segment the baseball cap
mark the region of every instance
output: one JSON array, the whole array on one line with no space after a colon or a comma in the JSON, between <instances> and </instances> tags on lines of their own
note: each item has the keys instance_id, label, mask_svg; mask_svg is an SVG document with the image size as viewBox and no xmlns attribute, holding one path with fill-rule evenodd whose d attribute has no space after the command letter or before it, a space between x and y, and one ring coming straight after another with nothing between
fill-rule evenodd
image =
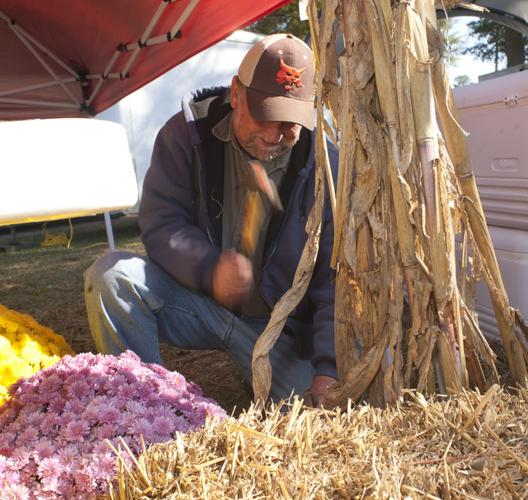
<instances>
[{"instance_id":1,"label":"baseball cap","mask_svg":"<svg viewBox=\"0 0 528 500\"><path fill-rule=\"evenodd\" d=\"M246 89L247 102L250 113L257 121L285 121L299 124L310 130L314 129L314 66L312 50L305 43L293 35L289 34L275 34L263 38L250 49L241 62L237 76Z\"/></svg>"}]
</instances>

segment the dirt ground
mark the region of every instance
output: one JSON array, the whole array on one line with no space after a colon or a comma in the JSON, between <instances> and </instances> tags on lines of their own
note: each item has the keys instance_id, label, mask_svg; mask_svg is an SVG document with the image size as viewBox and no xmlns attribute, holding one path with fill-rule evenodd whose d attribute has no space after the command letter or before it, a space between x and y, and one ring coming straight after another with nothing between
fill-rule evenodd
<instances>
[{"instance_id":1,"label":"dirt ground","mask_svg":"<svg viewBox=\"0 0 528 500\"><path fill-rule=\"evenodd\" d=\"M41 225L19 226L15 238L17 244L13 245L13 237L5 227L0 233L0 303L15 310L32 315L37 321L64 336L75 352L96 352L89 330L83 300L83 273L95 259L108 251L103 220L89 222L74 221L72 247L40 247L44 234ZM168 370L176 370L202 387L205 394L214 399L229 413L237 414L250 403L250 395L239 372L225 353L216 351L190 351L178 349L173 346L162 345L162 357ZM136 217L124 216L112 220L117 249L145 253L140 241ZM50 223L47 230L50 235L70 234L69 226L61 223Z\"/></svg>"}]
</instances>

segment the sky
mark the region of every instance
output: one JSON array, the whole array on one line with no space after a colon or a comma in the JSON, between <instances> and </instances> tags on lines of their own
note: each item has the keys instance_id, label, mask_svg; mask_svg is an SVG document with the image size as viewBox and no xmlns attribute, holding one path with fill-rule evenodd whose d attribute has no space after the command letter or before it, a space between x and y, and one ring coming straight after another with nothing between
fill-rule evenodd
<instances>
[{"instance_id":1,"label":"sky","mask_svg":"<svg viewBox=\"0 0 528 500\"><path fill-rule=\"evenodd\" d=\"M484 62L477 59L471 55L461 55L457 57L456 65L448 65L448 72L452 86L456 77L462 75L466 75L470 77L472 83L477 83L479 75L489 73L494 71L494 66L493 62ZM465 17L460 17L452 20L450 32L459 35L465 46L473 45L473 39L470 35L470 31L466 24L477 18ZM501 69L500 64L498 69Z\"/></svg>"}]
</instances>

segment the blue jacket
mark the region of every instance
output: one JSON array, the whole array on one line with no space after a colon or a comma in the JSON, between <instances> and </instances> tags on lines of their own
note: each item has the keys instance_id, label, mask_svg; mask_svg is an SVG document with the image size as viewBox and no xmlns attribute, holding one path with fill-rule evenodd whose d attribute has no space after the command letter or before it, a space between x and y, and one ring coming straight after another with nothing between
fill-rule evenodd
<instances>
[{"instance_id":1,"label":"blue jacket","mask_svg":"<svg viewBox=\"0 0 528 500\"><path fill-rule=\"evenodd\" d=\"M184 286L198 293L211 295L212 274L221 250L221 224L220 209L223 197L223 143L212 134L212 128L230 109L228 88L215 88L194 93L183 101L182 111L173 116L159 132L155 144L150 167L145 178L139 213L139 221L142 237L148 256ZM256 286L270 310L290 287L307 238L305 227L307 216L314 200L315 182L315 134L303 128L299 141L293 149L289 166L279 190L285 212L273 214L267 234L260 281ZM336 377L334 338L334 274L329 265L333 241L333 225L329 203L325 203L324 223L315 270L306 295L286 322L285 334L293 334L298 341L300 358L311 359L317 374ZM337 152L332 148L329 153L334 175L337 168Z\"/></svg>"}]
</instances>

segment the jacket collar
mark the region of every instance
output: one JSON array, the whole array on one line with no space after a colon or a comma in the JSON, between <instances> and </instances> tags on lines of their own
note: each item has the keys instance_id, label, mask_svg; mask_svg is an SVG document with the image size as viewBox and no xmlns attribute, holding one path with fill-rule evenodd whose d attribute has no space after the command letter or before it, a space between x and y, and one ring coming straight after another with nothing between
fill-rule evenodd
<instances>
[{"instance_id":1,"label":"jacket collar","mask_svg":"<svg viewBox=\"0 0 528 500\"><path fill-rule=\"evenodd\" d=\"M215 87L196 91L185 96L182 101L182 109L188 128L192 146L197 145L211 138L213 126L217 124L230 110L230 92L228 87Z\"/></svg>"}]
</instances>

